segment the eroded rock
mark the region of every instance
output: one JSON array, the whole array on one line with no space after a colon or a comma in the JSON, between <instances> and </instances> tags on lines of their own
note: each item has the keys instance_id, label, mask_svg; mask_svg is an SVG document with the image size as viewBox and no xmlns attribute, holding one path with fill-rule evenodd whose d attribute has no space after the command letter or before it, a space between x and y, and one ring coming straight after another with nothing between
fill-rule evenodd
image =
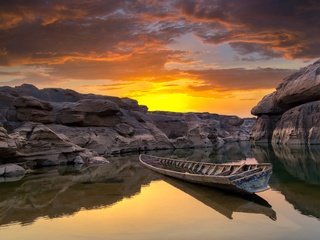
<instances>
[{"instance_id":1,"label":"eroded rock","mask_svg":"<svg viewBox=\"0 0 320 240\"><path fill-rule=\"evenodd\" d=\"M97 163L107 162L104 156L128 152L140 152L150 150L184 148L218 148L227 142L235 142L245 140L249 140L251 121L234 116L222 116L217 114L201 113L148 112L146 106L140 106L136 100L125 98L121 98L89 94L81 94L74 91L55 88L51 89L40 89L28 84L16 87L0 87L0 110L0 121L4 127L0 129L0 153L11 161L23 162L30 167L38 167L65 164L83 165Z\"/></svg>"},{"instance_id":2,"label":"eroded rock","mask_svg":"<svg viewBox=\"0 0 320 240\"><path fill-rule=\"evenodd\" d=\"M264 97L252 110L252 114L257 115L258 119L253 129L252 137L254 141L271 142L274 144L320 144L320 131L319 112L320 90L320 60L302 69L284 79L282 83L278 86L275 92Z\"/></svg>"}]
</instances>

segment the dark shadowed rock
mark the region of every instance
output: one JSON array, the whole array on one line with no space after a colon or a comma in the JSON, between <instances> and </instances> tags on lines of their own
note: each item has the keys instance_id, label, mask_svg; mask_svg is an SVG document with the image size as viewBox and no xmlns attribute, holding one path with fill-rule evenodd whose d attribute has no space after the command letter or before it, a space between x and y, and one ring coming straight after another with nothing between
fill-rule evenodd
<instances>
[{"instance_id":1,"label":"dark shadowed rock","mask_svg":"<svg viewBox=\"0 0 320 240\"><path fill-rule=\"evenodd\" d=\"M44 123L51 123L55 121L55 117L53 113L51 111L53 108L51 104L47 102L28 96L23 96L15 99L13 104L16 109L16 116L17 120L22 121L32 121Z\"/></svg>"},{"instance_id":2,"label":"dark shadowed rock","mask_svg":"<svg viewBox=\"0 0 320 240\"><path fill-rule=\"evenodd\" d=\"M43 101L40 100L30 96L22 96L24 97L20 97L16 98L13 104L16 108L32 108L36 109L49 111L52 110L52 107L50 103Z\"/></svg>"},{"instance_id":3,"label":"dark shadowed rock","mask_svg":"<svg viewBox=\"0 0 320 240\"><path fill-rule=\"evenodd\" d=\"M261 115L257 120L254 125L252 129L252 136L251 134L252 139L256 142L260 142L264 143L271 142L272 138L273 130L275 129L276 125L276 124L280 118L280 116L276 115Z\"/></svg>"},{"instance_id":4,"label":"dark shadowed rock","mask_svg":"<svg viewBox=\"0 0 320 240\"><path fill-rule=\"evenodd\" d=\"M282 115L280 120L278 121L274 130L272 138L272 142L276 144L314 144L320 144L320 101L312 102L298 106L287 111Z\"/></svg>"}]
</instances>

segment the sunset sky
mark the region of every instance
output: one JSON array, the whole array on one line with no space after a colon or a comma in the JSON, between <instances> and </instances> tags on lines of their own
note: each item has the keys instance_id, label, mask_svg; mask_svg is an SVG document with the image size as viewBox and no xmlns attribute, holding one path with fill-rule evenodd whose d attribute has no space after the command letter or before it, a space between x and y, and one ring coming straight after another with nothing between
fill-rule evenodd
<instances>
[{"instance_id":1,"label":"sunset sky","mask_svg":"<svg viewBox=\"0 0 320 240\"><path fill-rule=\"evenodd\" d=\"M186 1L172 0L161 1L153 0L107 0L103 1L91 0L45 1L35 0L21 1L9 0L0 2L0 84L14 86L29 82L40 88L47 87L69 88L82 92L135 98L151 110L196 111L245 116L250 116L250 109L266 94L272 92L282 78L302 67L318 59L320 55L320 0L213 0Z\"/></svg>"}]
</instances>

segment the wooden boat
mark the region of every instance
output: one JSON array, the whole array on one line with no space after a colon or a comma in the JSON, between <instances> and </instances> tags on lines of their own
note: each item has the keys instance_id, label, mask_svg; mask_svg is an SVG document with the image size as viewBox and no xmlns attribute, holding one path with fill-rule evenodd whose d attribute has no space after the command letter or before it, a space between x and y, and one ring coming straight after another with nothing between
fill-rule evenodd
<instances>
[{"instance_id":1,"label":"wooden boat","mask_svg":"<svg viewBox=\"0 0 320 240\"><path fill-rule=\"evenodd\" d=\"M268 163L256 164L249 164L245 163L241 164L219 164L200 162L189 161L183 160L166 158L143 154L140 154L139 159L142 165L156 172L172 177L193 183L204 185L237 192L251 194L264 191L269 189L268 182L272 172L272 165Z\"/></svg>"}]
</instances>

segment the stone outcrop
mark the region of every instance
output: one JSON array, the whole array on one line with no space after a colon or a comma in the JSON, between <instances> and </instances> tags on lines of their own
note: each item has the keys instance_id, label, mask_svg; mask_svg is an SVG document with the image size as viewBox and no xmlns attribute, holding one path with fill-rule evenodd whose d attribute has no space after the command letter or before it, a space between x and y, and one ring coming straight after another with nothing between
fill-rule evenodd
<instances>
[{"instance_id":1,"label":"stone outcrop","mask_svg":"<svg viewBox=\"0 0 320 240\"><path fill-rule=\"evenodd\" d=\"M252 139L257 142L271 142L274 144L320 144L320 123L319 119L320 113L320 61L317 61L284 79L282 83L277 87L276 91L264 97L252 110L252 114L258 116L258 118L252 132Z\"/></svg>"},{"instance_id":2,"label":"stone outcrop","mask_svg":"<svg viewBox=\"0 0 320 240\"><path fill-rule=\"evenodd\" d=\"M244 119L234 116L224 116L216 114L200 113L149 112L145 106L140 106L134 99L113 97L89 94L81 94L71 90L55 89L38 89L31 85L26 84L16 87L0 87L0 123L4 127L0 127L0 152L5 162L18 162L29 167L36 167L66 164L99 164L107 161L104 157L114 154L128 152L136 152L149 150L191 148L220 148L224 143L249 140L250 134L254 119Z\"/></svg>"},{"instance_id":3,"label":"stone outcrop","mask_svg":"<svg viewBox=\"0 0 320 240\"><path fill-rule=\"evenodd\" d=\"M14 177L18 177L25 174L25 169L22 167L16 164L2 164L4 165L0 165L0 177L9 178Z\"/></svg>"}]
</instances>

